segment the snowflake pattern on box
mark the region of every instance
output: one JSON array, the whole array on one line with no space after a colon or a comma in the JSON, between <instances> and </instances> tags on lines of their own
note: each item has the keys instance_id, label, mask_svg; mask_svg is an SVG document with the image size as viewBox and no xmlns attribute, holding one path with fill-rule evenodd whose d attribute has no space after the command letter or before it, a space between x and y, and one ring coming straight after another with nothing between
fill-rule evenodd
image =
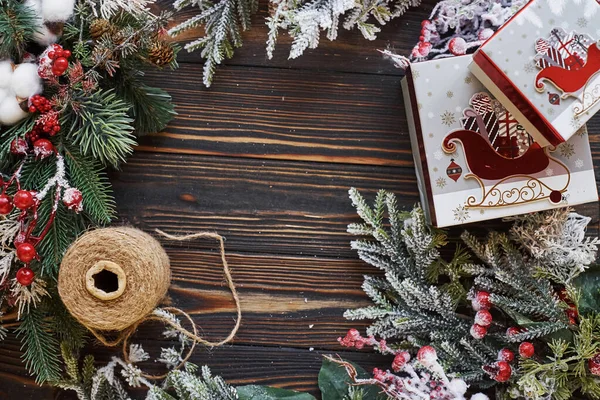
<instances>
[{"instance_id":1,"label":"snowflake pattern on box","mask_svg":"<svg viewBox=\"0 0 600 400\"><path fill-rule=\"evenodd\" d=\"M550 84L561 92L560 98L565 99L572 96L577 99L573 106L573 111L575 117L587 112L600 102L600 84L593 83L595 78L600 72L600 43L595 40L587 34L580 34L575 31L568 33L563 28L554 28L548 38L541 38L536 41L535 46L536 55L535 57L536 65L540 70L535 79L535 87L538 92L548 92L550 104L559 104L559 100L552 101L554 95L550 90Z\"/></svg>"}]
</instances>

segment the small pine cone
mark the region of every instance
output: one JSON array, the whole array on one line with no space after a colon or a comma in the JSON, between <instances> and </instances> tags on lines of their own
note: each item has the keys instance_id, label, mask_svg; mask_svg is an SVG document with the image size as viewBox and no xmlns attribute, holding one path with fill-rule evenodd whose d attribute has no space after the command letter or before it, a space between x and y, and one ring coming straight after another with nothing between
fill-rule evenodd
<instances>
[{"instance_id":1,"label":"small pine cone","mask_svg":"<svg viewBox=\"0 0 600 400\"><path fill-rule=\"evenodd\" d=\"M105 19L95 19L90 26L90 34L93 40L97 40L101 38L105 35L113 35L116 30L114 25L109 21Z\"/></svg>"},{"instance_id":2,"label":"small pine cone","mask_svg":"<svg viewBox=\"0 0 600 400\"><path fill-rule=\"evenodd\" d=\"M175 54L173 49L168 43L164 42L155 42L151 47L149 51L148 58L151 63L158 66L162 66L170 64L175 58Z\"/></svg>"}]
</instances>

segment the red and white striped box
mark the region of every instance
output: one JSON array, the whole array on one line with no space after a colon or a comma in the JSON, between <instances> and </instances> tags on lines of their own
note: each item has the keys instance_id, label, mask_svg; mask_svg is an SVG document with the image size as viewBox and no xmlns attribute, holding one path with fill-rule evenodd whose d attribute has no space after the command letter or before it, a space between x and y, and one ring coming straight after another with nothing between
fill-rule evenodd
<instances>
[{"instance_id":1,"label":"red and white striped box","mask_svg":"<svg viewBox=\"0 0 600 400\"><path fill-rule=\"evenodd\" d=\"M598 23L600 19L600 0L531 0L475 53L470 69L482 83L511 113L542 146L556 146L572 137L600 108L600 31Z\"/></svg>"}]
</instances>

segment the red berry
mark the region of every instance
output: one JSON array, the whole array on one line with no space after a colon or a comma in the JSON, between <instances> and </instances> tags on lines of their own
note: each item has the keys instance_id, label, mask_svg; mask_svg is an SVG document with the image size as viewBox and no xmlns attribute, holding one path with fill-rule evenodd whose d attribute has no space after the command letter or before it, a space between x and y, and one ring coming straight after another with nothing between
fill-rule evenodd
<instances>
[{"instance_id":1,"label":"red berry","mask_svg":"<svg viewBox=\"0 0 600 400\"><path fill-rule=\"evenodd\" d=\"M509 327L506 332L506 335L510 337L520 333L523 331L520 328L516 327Z\"/></svg>"},{"instance_id":2,"label":"red berry","mask_svg":"<svg viewBox=\"0 0 600 400\"><path fill-rule=\"evenodd\" d=\"M472 301L472 307L475 311L484 310L488 310L491 308L492 304L489 299L490 295L488 292L482 291L478 291Z\"/></svg>"},{"instance_id":3,"label":"red berry","mask_svg":"<svg viewBox=\"0 0 600 400\"><path fill-rule=\"evenodd\" d=\"M53 68L56 68L63 71L63 72L67 70L69 65L69 64L68 60L64 57L58 57L53 63Z\"/></svg>"},{"instance_id":4,"label":"red berry","mask_svg":"<svg viewBox=\"0 0 600 400\"><path fill-rule=\"evenodd\" d=\"M55 57L55 53L54 51L50 51L49 53L48 51L48 56L50 59L54 59Z\"/></svg>"},{"instance_id":5,"label":"red berry","mask_svg":"<svg viewBox=\"0 0 600 400\"><path fill-rule=\"evenodd\" d=\"M30 263L33 259L37 257L37 253L34 247L34 246L29 243L25 242L25 243L20 244L17 248L16 254L20 261L24 262L26 264Z\"/></svg>"},{"instance_id":6,"label":"red berry","mask_svg":"<svg viewBox=\"0 0 600 400\"><path fill-rule=\"evenodd\" d=\"M487 327L481 325L475 324L470 328L470 333L472 337L479 340L484 338L486 336L487 332Z\"/></svg>"},{"instance_id":7,"label":"red berry","mask_svg":"<svg viewBox=\"0 0 600 400\"><path fill-rule=\"evenodd\" d=\"M579 315L577 309L574 307L570 307L570 308L566 310L566 315L570 318L568 319L573 320L575 321L578 319Z\"/></svg>"},{"instance_id":8,"label":"red berry","mask_svg":"<svg viewBox=\"0 0 600 400\"><path fill-rule=\"evenodd\" d=\"M410 354L406 351L402 351L396 355L392 364L392 369L396 372L397 372L401 371L404 366L410 359Z\"/></svg>"},{"instance_id":9,"label":"red berry","mask_svg":"<svg viewBox=\"0 0 600 400\"><path fill-rule=\"evenodd\" d=\"M598 376L600 376L600 352L593 357L588 360L588 367L590 371L591 374Z\"/></svg>"},{"instance_id":10,"label":"red berry","mask_svg":"<svg viewBox=\"0 0 600 400\"><path fill-rule=\"evenodd\" d=\"M72 53L71 52L71 51L67 49L68 50L63 50L63 56L68 59L69 58L70 58Z\"/></svg>"},{"instance_id":11,"label":"red berry","mask_svg":"<svg viewBox=\"0 0 600 400\"><path fill-rule=\"evenodd\" d=\"M491 313L487 310L481 310L476 313L474 321L475 323L476 324L487 327L490 326L491 323L493 319Z\"/></svg>"},{"instance_id":12,"label":"red berry","mask_svg":"<svg viewBox=\"0 0 600 400\"><path fill-rule=\"evenodd\" d=\"M77 213L82 211L83 207L82 202L83 198L82 194L78 189L74 188L68 188L65 192L63 196L63 202L67 208L76 212ZM359 335L357 330L357 338L361 336ZM350 335L350 330L348 334Z\"/></svg>"},{"instance_id":13,"label":"red berry","mask_svg":"<svg viewBox=\"0 0 600 400\"><path fill-rule=\"evenodd\" d=\"M519 349L519 353L521 357L526 358L530 358L534 355L535 351L533 344L529 342L524 342L520 344Z\"/></svg>"},{"instance_id":14,"label":"red berry","mask_svg":"<svg viewBox=\"0 0 600 400\"><path fill-rule=\"evenodd\" d=\"M467 50L467 42L461 37L456 37L452 39L451 39L449 43L449 49L451 53L457 56L466 54Z\"/></svg>"},{"instance_id":15,"label":"red berry","mask_svg":"<svg viewBox=\"0 0 600 400\"><path fill-rule=\"evenodd\" d=\"M18 190L14 196L13 201L14 205L21 210L26 210L33 206L34 202L34 198L31 192L24 190Z\"/></svg>"},{"instance_id":16,"label":"red berry","mask_svg":"<svg viewBox=\"0 0 600 400\"><path fill-rule=\"evenodd\" d=\"M39 159L44 159L54 154L55 150L53 144L47 139L39 139L34 142L33 149L34 155Z\"/></svg>"},{"instance_id":17,"label":"red berry","mask_svg":"<svg viewBox=\"0 0 600 400\"><path fill-rule=\"evenodd\" d=\"M11 199L8 195L4 194L0 194L0 213L1 215L5 215L9 214L12 210L13 208L13 204Z\"/></svg>"},{"instance_id":18,"label":"red berry","mask_svg":"<svg viewBox=\"0 0 600 400\"><path fill-rule=\"evenodd\" d=\"M422 346L417 353L417 357L418 361L426 367L428 367L432 365L436 362L437 358L437 354L434 348L430 346Z\"/></svg>"},{"instance_id":19,"label":"red berry","mask_svg":"<svg viewBox=\"0 0 600 400\"><path fill-rule=\"evenodd\" d=\"M501 361L512 362L514 359L514 352L507 348L502 348L498 353L498 360Z\"/></svg>"},{"instance_id":20,"label":"red berry","mask_svg":"<svg viewBox=\"0 0 600 400\"><path fill-rule=\"evenodd\" d=\"M60 70L57 68L53 66L52 69L52 74L56 76L60 76L64 74L65 71L64 70Z\"/></svg>"},{"instance_id":21,"label":"red berry","mask_svg":"<svg viewBox=\"0 0 600 400\"><path fill-rule=\"evenodd\" d=\"M16 278L18 282L19 283L24 286L29 286L33 281L35 277L35 275L33 271L28 267L23 267L18 270L16 274Z\"/></svg>"},{"instance_id":22,"label":"red berry","mask_svg":"<svg viewBox=\"0 0 600 400\"><path fill-rule=\"evenodd\" d=\"M20 138L16 138L11 142L10 149L11 153L15 155L26 155L29 147L25 139Z\"/></svg>"},{"instance_id":23,"label":"red berry","mask_svg":"<svg viewBox=\"0 0 600 400\"><path fill-rule=\"evenodd\" d=\"M512 373L512 369L508 362L504 361L498 361L490 365L482 366L483 370L490 374L491 378L499 382L505 382L509 380Z\"/></svg>"}]
</instances>

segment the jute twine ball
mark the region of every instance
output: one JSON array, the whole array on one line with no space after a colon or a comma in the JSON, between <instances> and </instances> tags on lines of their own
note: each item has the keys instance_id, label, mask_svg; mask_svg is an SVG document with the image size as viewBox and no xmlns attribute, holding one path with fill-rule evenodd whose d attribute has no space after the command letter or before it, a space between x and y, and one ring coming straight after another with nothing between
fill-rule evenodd
<instances>
[{"instance_id":1,"label":"jute twine ball","mask_svg":"<svg viewBox=\"0 0 600 400\"><path fill-rule=\"evenodd\" d=\"M58 276L58 289L60 297L71 314L81 323L89 329L104 331L122 331L141 320L153 311L166 294L170 283L170 269L169 258L159 242L145 232L129 227L118 227L93 230L84 234L71 245L63 259Z\"/></svg>"}]
</instances>

